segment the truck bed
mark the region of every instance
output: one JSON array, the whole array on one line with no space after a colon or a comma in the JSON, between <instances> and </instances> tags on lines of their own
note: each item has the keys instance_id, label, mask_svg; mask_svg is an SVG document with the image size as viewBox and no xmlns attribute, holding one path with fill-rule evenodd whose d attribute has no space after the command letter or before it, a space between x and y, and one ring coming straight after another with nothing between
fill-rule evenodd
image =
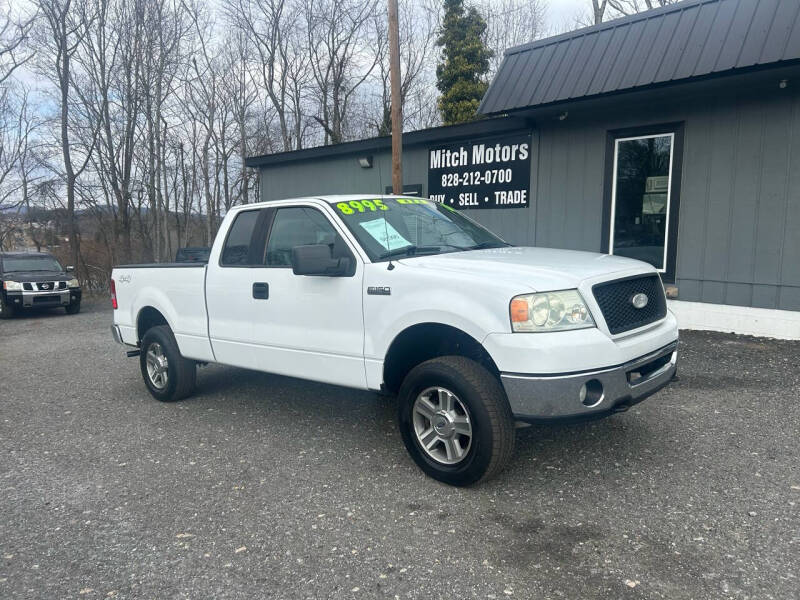
<instances>
[{"instance_id":1,"label":"truck bed","mask_svg":"<svg viewBox=\"0 0 800 600\"><path fill-rule=\"evenodd\" d=\"M150 263L119 266L114 269L112 275L115 284L118 306L115 316L123 341L128 344L136 345L139 340L137 319L146 318L146 308L151 307L163 315L172 326L174 334L183 355L192 359L205 361L214 360L208 336L205 294L205 283L206 265L202 263Z\"/></svg>"}]
</instances>

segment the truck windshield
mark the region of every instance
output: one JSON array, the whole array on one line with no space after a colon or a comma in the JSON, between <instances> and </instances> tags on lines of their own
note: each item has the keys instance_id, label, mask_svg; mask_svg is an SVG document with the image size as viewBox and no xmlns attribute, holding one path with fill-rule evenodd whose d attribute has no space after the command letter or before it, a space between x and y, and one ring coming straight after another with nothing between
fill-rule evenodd
<instances>
[{"instance_id":1,"label":"truck windshield","mask_svg":"<svg viewBox=\"0 0 800 600\"><path fill-rule=\"evenodd\" d=\"M426 254L436 254L508 246L508 244L484 228L445 205L424 198L385 198L381 199L362 199L338 202L332 205L373 262Z\"/></svg>"},{"instance_id":2,"label":"truck windshield","mask_svg":"<svg viewBox=\"0 0 800 600\"><path fill-rule=\"evenodd\" d=\"M62 267L56 259L50 256L15 256L11 257L7 256L2 258L2 269L4 273L17 272L46 271L63 271Z\"/></svg>"}]
</instances>

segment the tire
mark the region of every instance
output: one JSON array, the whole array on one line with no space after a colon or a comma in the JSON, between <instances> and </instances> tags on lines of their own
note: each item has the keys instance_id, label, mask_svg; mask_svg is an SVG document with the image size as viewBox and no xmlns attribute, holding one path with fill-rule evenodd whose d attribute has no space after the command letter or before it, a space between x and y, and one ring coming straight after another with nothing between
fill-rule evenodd
<instances>
[{"instance_id":1,"label":"tire","mask_svg":"<svg viewBox=\"0 0 800 600\"><path fill-rule=\"evenodd\" d=\"M80 308L81 308L80 302L75 302L65 306L65 310L67 314L72 315L77 314L80 312Z\"/></svg>"},{"instance_id":2,"label":"tire","mask_svg":"<svg viewBox=\"0 0 800 600\"><path fill-rule=\"evenodd\" d=\"M454 486L466 486L493 477L507 465L513 452L515 433L513 417L504 391L498 379L477 362L458 356L445 356L426 361L411 370L402 383L399 394L398 419L401 434L406 447L414 461L430 477ZM431 440L428 451L423 446L422 439ZM434 419L427 418L434 407ZM449 404L454 410L447 410ZM469 437L465 432L471 429Z\"/></svg>"},{"instance_id":3,"label":"tire","mask_svg":"<svg viewBox=\"0 0 800 600\"><path fill-rule=\"evenodd\" d=\"M194 391L196 380L196 363L181 356L177 343L172 332L168 326L162 325L149 329L142 338L140 358L140 367L145 384L153 397L162 402L171 402L180 400L190 395ZM160 373L151 375L148 365L148 358L150 358L150 369L156 369Z\"/></svg>"},{"instance_id":4,"label":"tire","mask_svg":"<svg viewBox=\"0 0 800 600\"><path fill-rule=\"evenodd\" d=\"M15 311L14 307L6 304L4 299L2 293L0 293L0 319L9 319L14 317Z\"/></svg>"}]
</instances>

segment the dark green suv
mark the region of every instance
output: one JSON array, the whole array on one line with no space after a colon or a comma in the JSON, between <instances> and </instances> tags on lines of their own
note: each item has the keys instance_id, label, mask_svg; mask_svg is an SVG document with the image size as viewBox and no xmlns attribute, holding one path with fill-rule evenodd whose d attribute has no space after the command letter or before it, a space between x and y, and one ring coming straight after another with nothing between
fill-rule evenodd
<instances>
[{"instance_id":1,"label":"dark green suv","mask_svg":"<svg viewBox=\"0 0 800 600\"><path fill-rule=\"evenodd\" d=\"M73 267L69 266L65 269L51 254L39 252L9 252L0 254L0 283L3 287L0 291L0 318L9 318L22 309L35 308L64 307L68 315L80 312L81 292L78 281L72 273Z\"/></svg>"}]
</instances>

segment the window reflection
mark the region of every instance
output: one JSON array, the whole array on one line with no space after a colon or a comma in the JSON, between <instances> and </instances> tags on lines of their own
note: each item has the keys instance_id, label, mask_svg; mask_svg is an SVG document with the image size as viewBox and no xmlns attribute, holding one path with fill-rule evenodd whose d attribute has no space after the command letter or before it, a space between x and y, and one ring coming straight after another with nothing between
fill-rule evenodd
<instances>
[{"instance_id":1,"label":"window reflection","mask_svg":"<svg viewBox=\"0 0 800 600\"><path fill-rule=\"evenodd\" d=\"M616 162L613 229L613 253L647 262L661 270L665 269L665 249L667 237L667 219L669 203L670 168L673 140L673 134L616 140Z\"/></svg>"}]
</instances>

